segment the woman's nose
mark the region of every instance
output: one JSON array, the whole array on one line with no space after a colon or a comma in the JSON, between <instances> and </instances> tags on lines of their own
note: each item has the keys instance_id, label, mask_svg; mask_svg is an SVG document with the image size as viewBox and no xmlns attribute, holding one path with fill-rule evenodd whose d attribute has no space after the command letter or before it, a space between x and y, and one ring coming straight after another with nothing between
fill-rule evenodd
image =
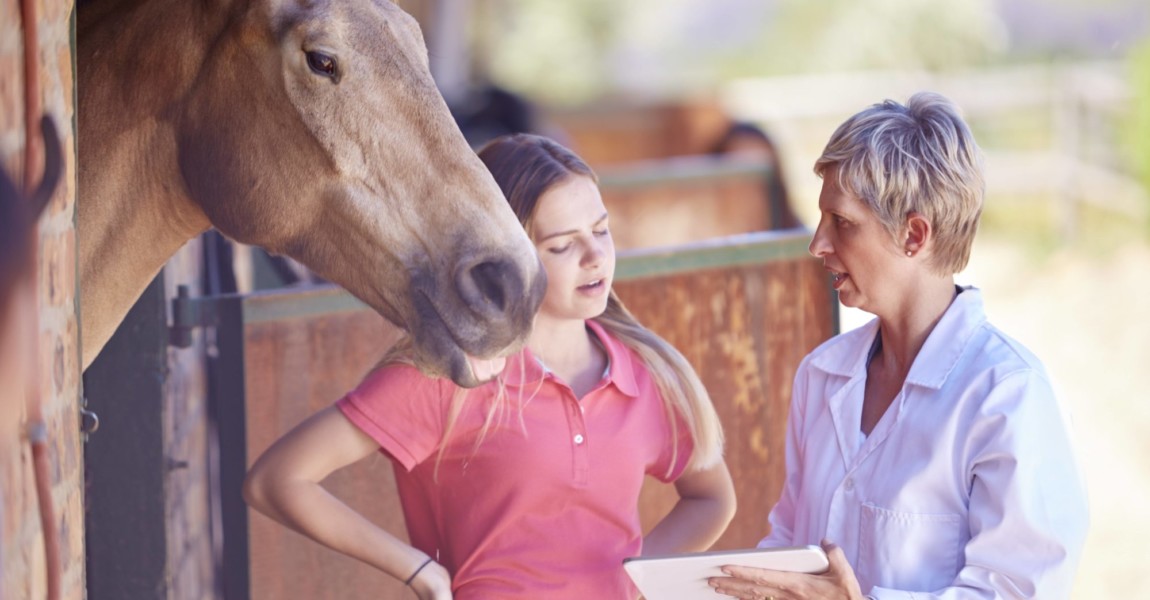
<instances>
[{"instance_id":1,"label":"woman's nose","mask_svg":"<svg viewBox=\"0 0 1150 600\"><path fill-rule=\"evenodd\" d=\"M821 218L808 247L809 253L816 257L821 258L830 252L830 244L825 233L826 218Z\"/></svg>"}]
</instances>

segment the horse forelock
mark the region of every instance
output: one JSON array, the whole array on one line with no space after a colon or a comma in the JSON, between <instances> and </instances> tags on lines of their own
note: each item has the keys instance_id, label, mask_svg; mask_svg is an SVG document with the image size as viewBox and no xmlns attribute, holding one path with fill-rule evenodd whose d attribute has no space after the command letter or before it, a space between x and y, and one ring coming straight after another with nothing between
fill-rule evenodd
<instances>
[{"instance_id":1,"label":"horse forelock","mask_svg":"<svg viewBox=\"0 0 1150 600\"><path fill-rule=\"evenodd\" d=\"M327 23L337 23L338 19L332 19L333 13L333 6L329 0L295 0L282 3L273 7L273 12L267 15L271 31L277 41L281 41L306 22Z\"/></svg>"}]
</instances>

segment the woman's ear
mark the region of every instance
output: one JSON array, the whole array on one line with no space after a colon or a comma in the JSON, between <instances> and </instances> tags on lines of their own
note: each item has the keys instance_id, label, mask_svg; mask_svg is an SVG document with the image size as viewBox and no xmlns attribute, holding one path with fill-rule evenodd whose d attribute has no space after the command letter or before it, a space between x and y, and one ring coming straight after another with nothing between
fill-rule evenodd
<instances>
[{"instance_id":1,"label":"woman's ear","mask_svg":"<svg viewBox=\"0 0 1150 600\"><path fill-rule=\"evenodd\" d=\"M904 251L908 257L912 257L920 252L932 240L933 232L930 222L920 213L912 211L908 213L905 228Z\"/></svg>"}]
</instances>

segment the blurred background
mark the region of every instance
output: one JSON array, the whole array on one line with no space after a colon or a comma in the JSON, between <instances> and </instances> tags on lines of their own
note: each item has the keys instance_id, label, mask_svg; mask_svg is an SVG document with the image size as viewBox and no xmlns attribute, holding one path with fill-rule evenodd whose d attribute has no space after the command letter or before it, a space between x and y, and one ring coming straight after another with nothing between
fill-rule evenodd
<instances>
[{"instance_id":1,"label":"blurred background","mask_svg":"<svg viewBox=\"0 0 1150 600\"><path fill-rule=\"evenodd\" d=\"M835 126L855 112L886 97L904 102L915 90L943 92L961 105L988 157L988 197L971 264L959 280L984 288L991 320L1042 358L1072 419L1092 505L1091 531L1074 598L1130 597L1150 588L1145 546L1150 523L1150 397L1135 380L1150 366L1150 320L1145 318L1150 280L1150 4L1143 0L629 0L448 0L399 3L422 20L438 82L473 145L507 130L536 130L567 142L603 172L625 161L709 152L730 122L749 122L767 132L774 141L774 158L795 217L813 229L820 183L810 168ZM843 330L862 324L869 316L841 310Z\"/></svg>"}]
</instances>

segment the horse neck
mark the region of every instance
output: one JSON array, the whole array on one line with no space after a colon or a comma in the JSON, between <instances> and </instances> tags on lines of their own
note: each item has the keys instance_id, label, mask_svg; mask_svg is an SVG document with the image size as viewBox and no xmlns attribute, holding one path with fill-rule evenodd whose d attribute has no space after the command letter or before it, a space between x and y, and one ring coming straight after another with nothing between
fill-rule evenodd
<instances>
[{"instance_id":1,"label":"horse neck","mask_svg":"<svg viewBox=\"0 0 1150 600\"><path fill-rule=\"evenodd\" d=\"M95 358L139 296L171 256L191 239L208 228L207 218L197 222L175 215L162 214L163 203L155 201L157 196L136 195L131 197L142 201L130 206L125 202L103 205L118 208L81 215L79 233L83 361L85 367Z\"/></svg>"},{"instance_id":2,"label":"horse neck","mask_svg":"<svg viewBox=\"0 0 1150 600\"><path fill-rule=\"evenodd\" d=\"M98 4L81 13L78 27L80 143L78 222L83 360L84 368L95 358L146 286L180 247L211 225L202 211L188 196L178 168L175 125L164 116L188 90L197 67L202 64L213 35L206 17L195 13L205 9L200 3L183 0L155 0L142 4L120 3L110 10ZM141 61L155 61L150 68L140 66Z\"/></svg>"}]
</instances>

